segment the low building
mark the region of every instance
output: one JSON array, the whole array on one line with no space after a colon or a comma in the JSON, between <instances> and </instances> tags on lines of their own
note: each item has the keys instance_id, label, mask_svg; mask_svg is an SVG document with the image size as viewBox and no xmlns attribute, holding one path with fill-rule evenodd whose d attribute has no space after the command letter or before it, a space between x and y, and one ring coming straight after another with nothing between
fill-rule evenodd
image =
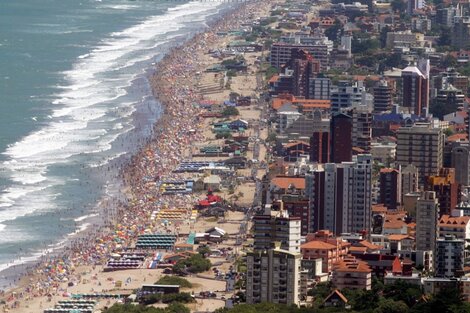
<instances>
[{"instance_id":1,"label":"low building","mask_svg":"<svg viewBox=\"0 0 470 313\"><path fill-rule=\"evenodd\" d=\"M307 242L301 245L300 250L301 250L302 258L305 260L310 260L320 258L322 259L322 271L325 273L331 273L334 264L340 261L347 255L349 251L350 243L343 241L339 238L329 236L323 237L315 237L310 239L310 233L307 237Z\"/></svg>"},{"instance_id":2,"label":"low building","mask_svg":"<svg viewBox=\"0 0 470 313\"><path fill-rule=\"evenodd\" d=\"M348 303L348 299L338 290L336 289L328 295L325 299L323 303L323 306L328 307L332 307L339 308L348 309L351 307Z\"/></svg>"},{"instance_id":3,"label":"low building","mask_svg":"<svg viewBox=\"0 0 470 313\"><path fill-rule=\"evenodd\" d=\"M372 271L370 267L364 262L353 257L348 257L335 264L333 271L333 275L332 280L333 284L340 290L345 288L352 289L360 289L371 290Z\"/></svg>"}]
</instances>

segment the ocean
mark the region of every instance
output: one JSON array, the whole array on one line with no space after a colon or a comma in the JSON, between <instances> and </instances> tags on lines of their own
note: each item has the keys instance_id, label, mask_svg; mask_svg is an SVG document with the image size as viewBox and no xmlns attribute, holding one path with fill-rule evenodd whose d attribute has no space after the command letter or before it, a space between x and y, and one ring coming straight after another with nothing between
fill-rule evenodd
<instances>
[{"instance_id":1,"label":"ocean","mask_svg":"<svg viewBox=\"0 0 470 313\"><path fill-rule=\"evenodd\" d=\"M18 0L0 2L0 271L17 264L35 260L46 251L62 246L72 234L89 227L100 211L97 207L97 201L105 196L115 199L119 194L118 169L151 133L152 125L160 116L162 109L152 95L147 79L152 73L152 66L172 47L191 37L194 33L207 27L207 22L230 4L217 1L99 0Z\"/></svg>"}]
</instances>

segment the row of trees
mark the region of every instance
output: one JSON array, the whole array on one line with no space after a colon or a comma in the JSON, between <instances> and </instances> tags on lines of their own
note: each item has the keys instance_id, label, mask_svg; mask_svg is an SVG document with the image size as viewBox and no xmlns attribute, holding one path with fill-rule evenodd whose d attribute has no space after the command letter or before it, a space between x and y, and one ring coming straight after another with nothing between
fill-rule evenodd
<instances>
[{"instance_id":1,"label":"row of trees","mask_svg":"<svg viewBox=\"0 0 470 313\"><path fill-rule=\"evenodd\" d=\"M463 301L459 290L452 288L444 289L435 295L424 295L419 286L400 281L390 285L384 285L379 281L375 281L373 285L373 289L369 291L363 290L350 290L346 289L341 292L346 296L351 309L347 312L376 313L456 313L470 312L470 304ZM308 292L314 299L313 306L308 308L298 308L295 306L291 306L269 303L265 303L253 305L242 304L236 306L232 309L220 309L215 312L220 313L251 313L262 312L285 313L323 313L344 312L344 308L334 307L324 307L323 303L325 299L334 289L331 283L323 283Z\"/></svg>"},{"instance_id":2,"label":"row of trees","mask_svg":"<svg viewBox=\"0 0 470 313\"><path fill-rule=\"evenodd\" d=\"M180 303L171 303L168 307L164 308L160 308L150 307L140 305L136 306L137 305L124 304L126 305L120 304L116 304L109 308L104 311L104 313L190 313L190 309Z\"/></svg>"}]
</instances>

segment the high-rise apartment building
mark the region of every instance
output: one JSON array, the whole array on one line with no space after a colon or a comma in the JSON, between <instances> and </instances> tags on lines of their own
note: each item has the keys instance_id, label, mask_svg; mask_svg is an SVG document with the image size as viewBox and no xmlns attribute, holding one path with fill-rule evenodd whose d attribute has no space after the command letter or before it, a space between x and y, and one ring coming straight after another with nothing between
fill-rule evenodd
<instances>
[{"instance_id":1,"label":"high-rise apartment building","mask_svg":"<svg viewBox=\"0 0 470 313\"><path fill-rule=\"evenodd\" d=\"M379 82L379 83L373 90L374 99L373 102L373 109L374 113L377 113L389 111L392 109L392 87L388 85L387 81L383 80Z\"/></svg>"},{"instance_id":2,"label":"high-rise apartment building","mask_svg":"<svg viewBox=\"0 0 470 313\"><path fill-rule=\"evenodd\" d=\"M331 82L330 78L324 77L320 77L316 77L310 78L309 85L309 93L308 98L311 99L326 100L330 100Z\"/></svg>"},{"instance_id":3,"label":"high-rise apartment building","mask_svg":"<svg viewBox=\"0 0 470 313\"><path fill-rule=\"evenodd\" d=\"M352 117L352 146L362 149L363 153L369 153L371 148L372 130L372 115L371 110L367 107L360 106L352 109L350 114Z\"/></svg>"},{"instance_id":4,"label":"high-rise apartment building","mask_svg":"<svg viewBox=\"0 0 470 313\"><path fill-rule=\"evenodd\" d=\"M331 90L331 109L333 112L337 112L355 107L363 106L372 107L373 102L372 95L367 93L362 81L358 81L353 83L346 81L339 82L337 87L336 87Z\"/></svg>"},{"instance_id":5,"label":"high-rise apartment building","mask_svg":"<svg viewBox=\"0 0 470 313\"><path fill-rule=\"evenodd\" d=\"M438 174L439 170L442 166L443 162L443 157L444 137L442 129L438 128L433 128L431 124L423 123L417 123L410 127L400 127L397 132L397 151L396 155L397 163L403 166L407 166L408 164L412 164L418 168L419 180L420 186L424 186L427 177Z\"/></svg>"},{"instance_id":6,"label":"high-rise apartment building","mask_svg":"<svg viewBox=\"0 0 470 313\"><path fill-rule=\"evenodd\" d=\"M300 299L299 295L300 277L300 264L301 256L300 251L301 219L298 217L289 217L288 212L284 210L282 204L279 212L270 212L269 210L262 215L255 215L253 218L253 234L254 240L253 251L247 254L247 286L246 291L247 303L271 302L275 303L292 304L299 304Z\"/></svg>"},{"instance_id":7,"label":"high-rise apartment building","mask_svg":"<svg viewBox=\"0 0 470 313\"><path fill-rule=\"evenodd\" d=\"M275 240L281 243L281 249L293 252L300 252L300 244L301 222L299 217L289 217L287 211L280 211L278 216L266 215L255 215L253 218L253 224L254 250L264 250L271 249Z\"/></svg>"},{"instance_id":8,"label":"high-rise apartment building","mask_svg":"<svg viewBox=\"0 0 470 313\"><path fill-rule=\"evenodd\" d=\"M456 11L454 7L449 7L445 8L440 8L436 10L436 24L451 28L453 25L453 20L456 13Z\"/></svg>"},{"instance_id":9,"label":"high-rise apartment building","mask_svg":"<svg viewBox=\"0 0 470 313\"><path fill-rule=\"evenodd\" d=\"M454 235L447 235L442 238L437 239L436 246L436 252L434 256L434 260L435 276L440 277L460 277L464 275L465 255L465 240L461 239L457 239Z\"/></svg>"},{"instance_id":10,"label":"high-rise apartment building","mask_svg":"<svg viewBox=\"0 0 470 313\"><path fill-rule=\"evenodd\" d=\"M314 77L320 70L320 62L313 57L305 50L293 49L292 53L291 58L288 65L293 71L292 84L292 94L295 96L300 96L306 98L310 97L309 96L310 79Z\"/></svg>"},{"instance_id":11,"label":"high-rise apartment building","mask_svg":"<svg viewBox=\"0 0 470 313\"><path fill-rule=\"evenodd\" d=\"M403 89L403 107L408 108L410 112L418 115L425 116L427 115L429 108L429 71L430 69L429 60L420 60L417 66L409 66L402 71Z\"/></svg>"},{"instance_id":12,"label":"high-rise apartment building","mask_svg":"<svg viewBox=\"0 0 470 313\"><path fill-rule=\"evenodd\" d=\"M441 107L449 108L451 112L455 112L460 108L464 107L465 100L465 96L462 90L455 88L452 84L448 83L447 78L444 81L442 88L438 92L435 101L437 106L438 105Z\"/></svg>"},{"instance_id":13,"label":"high-rise apartment building","mask_svg":"<svg viewBox=\"0 0 470 313\"><path fill-rule=\"evenodd\" d=\"M416 250L425 251L435 251L436 245L436 241L439 236L439 230L438 226L439 216L439 204L435 192L431 191L425 191L418 199L416 205Z\"/></svg>"},{"instance_id":14,"label":"high-rise apartment building","mask_svg":"<svg viewBox=\"0 0 470 313\"><path fill-rule=\"evenodd\" d=\"M330 157L331 162L336 163L347 162L352 160L352 133L353 127L352 120L351 116L341 113L334 113L331 118L330 139L330 146L331 150Z\"/></svg>"},{"instance_id":15,"label":"high-rise apartment building","mask_svg":"<svg viewBox=\"0 0 470 313\"><path fill-rule=\"evenodd\" d=\"M470 185L470 147L468 143L461 143L453 148L451 154L451 159L452 167L456 169L455 176L456 182L462 185L466 186Z\"/></svg>"},{"instance_id":16,"label":"high-rise apartment building","mask_svg":"<svg viewBox=\"0 0 470 313\"><path fill-rule=\"evenodd\" d=\"M401 203L403 203L403 198L406 194L411 193L416 193L419 189L419 177L418 168L412 164L410 164L406 166L400 166L401 178Z\"/></svg>"},{"instance_id":17,"label":"high-rise apartment building","mask_svg":"<svg viewBox=\"0 0 470 313\"><path fill-rule=\"evenodd\" d=\"M380 170L380 176L379 180L380 186L380 202L390 210L397 210L401 203L401 174L399 170L390 168L385 168Z\"/></svg>"},{"instance_id":18,"label":"high-rise apartment building","mask_svg":"<svg viewBox=\"0 0 470 313\"><path fill-rule=\"evenodd\" d=\"M440 213L441 215L446 214L450 215L452 211L457 205L459 201L459 186L455 179L455 168L441 168L438 175L430 176L427 181L426 190L434 191L439 202Z\"/></svg>"},{"instance_id":19,"label":"high-rise apartment building","mask_svg":"<svg viewBox=\"0 0 470 313\"><path fill-rule=\"evenodd\" d=\"M411 15L413 14L415 10L422 9L424 8L425 2L424 0L408 0L407 3L407 13Z\"/></svg>"},{"instance_id":20,"label":"high-rise apartment building","mask_svg":"<svg viewBox=\"0 0 470 313\"><path fill-rule=\"evenodd\" d=\"M314 44L288 43L279 42L272 44L271 48L270 61L271 66L281 69L282 65L287 65L290 60L291 60L293 51L296 50L304 50L311 54L314 58L320 62L320 67L322 70L327 69L328 64L329 60L330 50L330 46L326 43L322 42L318 42Z\"/></svg>"},{"instance_id":21,"label":"high-rise apartment building","mask_svg":"<svg viewBox=\"0 0 470 313\"><path fill-rule=\"evenodd\" d=\"M309 197L313 231L317 231L323 229L327 229L331 231L335 234L339 234L347 232L355 233L360 232L369 232L371 225L371 212L372 190L371 178L372 168L372 157L369 155L356 155L352 162L344 162L340 164L328 163L306 175L306 193Z\"/></svg>"},{"instance_id":22,"label":"high-rise apartment building","mask_svg":"<svg viewBox=\"0 0 470 313\"><path fill-rule=\"evenodd\" d=\"M317 163L328 163L330 160L330 131L315 131L310 138L310 161Z\"/></svg>"},{"instance_id":23,"label":"high-rise apartment building","mask_svg":"<svg viewBox=\"0 0 470 313\"><path fill-rule=\"evenodd\" d=\"M246 302L250 304L265 302L299 305L300 301L299 293L300 279L301 254L288 251L280 248L280 243L276 242L274 248L268 250L254 251L247 254Z\"/></svg>"}]
</instances>

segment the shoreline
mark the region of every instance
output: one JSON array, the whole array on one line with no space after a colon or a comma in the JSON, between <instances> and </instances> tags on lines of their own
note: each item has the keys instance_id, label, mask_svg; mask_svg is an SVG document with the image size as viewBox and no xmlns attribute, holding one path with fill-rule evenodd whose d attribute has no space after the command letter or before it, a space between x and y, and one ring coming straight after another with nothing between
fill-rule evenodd
<instances>
[{"instance_id":1,"label":"shoreline","mask_svg":"<svg viewBox=\"0 0 470 313\"><path fill-rule=\"evenodd\" d=\"M253 3L240 3L217 16L214 22L207 23L214 26L193 35L191 39L170 49L153 69L153 75L148 78L154 96L163 107L163 115L154 123L151 138L142 138L145 142L135 155L129 158L129 162L124 162L118 176L123 176L123 184L121 191L131 202L116 208L111 218L122 220L127 219L126 226L118 224L115 230L101 216L96 217L103 222L104 227L96 229L86 230L82 237L73 238L68 246L63 248L63 253L46 255L39 260L40 264L33 267L24 264L28 272L22 279L19 285L2 296L9 303L17 304L30 297L23 292L31 293L33 297L42 297L46 294L60 294L60 285L66 277L71 282L77 274L76 268L80 266L102 266L109 255L119 245L113 240L118 238L126 245L146 229L161 228L148 220L154 206L174 206L193 205L195 196L191 196L188 202L188 197L174 196L169 197L149 192L146 176L150 168L154 175L153 187L158 179L171 173L174 168L184 157L184 147L191 141L199 141L203 139L202 133L190 134L189 129L200 129L201 121L197 117L198 109L192 106L193 102L202 99L195 89L187 86L194 86L194 73L202 69L198 61L183 59L195 54L194 52L207 50L207 46L217 40L216 32L227 28L230 20L246 14L246 7ZM161 161L157 166L145 158L152 154ZM93 246L89 239L101 237L103 243ZM133 230L126 227L138 224L130 222L131 218L143 223ZM171 78L180 75L187 81L175 81ZM49 285L30 287L42 281L47 281ZM99 214L111 214L101 207ZM116 237L117 232L125 235ZM49 268L46 274L43 268ZM170 144L171 151L165 144ZM231 28L237 25L233 22ZM186 60L186 66L182 66Z\"/></svg>"},{"instance_id":2,"label":"shoreline","mask_svg":"<svg viewBox=\"0 0 470 313\"><path fill-rule=\"evenodd\" d=\"M31 260L21 261L15 264L19 259L13 260L11 265L0 271L2 280L10 283L10 287L4 286L3 291L10 292L17 288L18 277L23 273L33 271L43 261L51 258L59 257L68 250L72 249L77 242L94 236L96 233L112 226L111 220L115 218L109 215L116 215L116 207L122 207L130 198L128 193L129 187L124 180L125 172L131 167L133 158L143 150L154 138L156 129L160 127L160 121L165 119L165 106L161 102L152 85L152 79L158 75L158 65L163 62L167 55L174 52L180 47L191 41L199 34L207 31L212 23L217 23L224 14L228 14L237 7L226 7L220 9L218 13L211 15L205 23L207 26L191 34L182 35L184 42L175 43L154 63L144 70L141 79L145 79L151 92L147 96L152 98L162 108L158 109L150 109L161 111L152 123L142 125L142 116L133 116L133 123L140 126L138 132L133 134L137 141L134 145L129 145L130 151L111 160L111 162L100 166L100 171L105 171L106 168L117 168L112 176L114 180L109 183L119 186L111 193L105 192L98 199L96 204L87 206L88 208L78 219L75 230L67 235L58 242L49 245L29 256L20 257ZM142 109L140 103L133 114L140 115L148 114L149 109ZM144 134L144 128L148 129L145 136L138 136L137 133ZM126 138L121 138L118 143L126 143ZM107 189L109 184L103 184L102 188ZM81 229L85 224L89 225L86 229Z\"/></svg>"}]
</instances>

